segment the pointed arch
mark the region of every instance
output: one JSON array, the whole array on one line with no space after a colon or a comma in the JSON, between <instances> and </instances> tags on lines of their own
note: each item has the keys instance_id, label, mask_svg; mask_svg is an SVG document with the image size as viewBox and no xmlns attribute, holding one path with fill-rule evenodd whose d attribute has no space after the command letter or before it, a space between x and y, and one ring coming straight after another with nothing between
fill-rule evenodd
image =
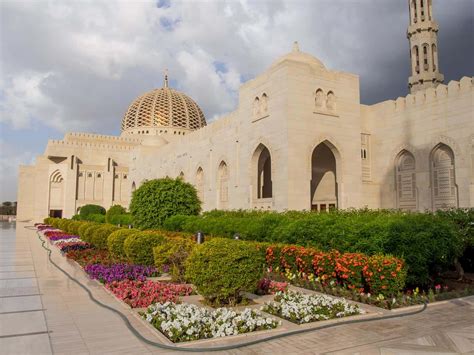
<instances>
[{"instance_id":1,"label":"pointed arch","mask_svg":"<svg viewBox=\"0 0 474 355\"><path fill-rule=\"evenodd\" d=\"M203 202L204 204L204 171L202 167L200 166L199 166L196 172L195 184L198 195L198 197L202 204Z\"/></svg>"},{"instance_id":2,"label":"pointed arch","mask_svg":"<svg viewBox=\"0 0 474 355\"><path fill-rule=\"evenodd\" d=\"M435 146L431 152L430 157L432 204L434 210L458 207L458 195L455 172L455 156L453 150L447 145L443 143L440 143Z\"/></svg>"},{"instance_id":3,"label":"pointed arch","mask_svg":"<svg viewBox=\"0 0 474 355\"><path fill-rule=\"evenodd\" d=\"M49 199L48 203L49 207L49 215L56 217L62 217L62 213L64 208L64 180L60 170L56 170L50 175L49 188Z\"/></svg>"},{"instance_id":4,"label":"pointed arch","mask_svg":"<svg viewBox=\"0 0 474 355\"><path fill-rule=\"evenodd\" d=\"M178 178L184 181L185 181L185 175L183 171L179 171L181 172L179 173Z\"/></svg>"},{"instance_id":5,"label":"pointed arch","mask_svg":"<svg viewBox=\"0 0 474 355\"><path fill-rule=\"evenodd\" d=\"M132 182L131 189L132 194L134 191L135 193L136 187L136 183L134 182Z\"/></svg>"},{"instance_id":6,"label":"pointed arch","mask_svg":"<svg viewBox=\"0 0 474 355\"><path fill-rule=\"evenodd\" d=\"M218 208L222 209L226 209L228 206L228 195L229 175L229 171L227 163L223 160L219 163L218 170L218 185L217 183L218 189Z\"/></svg>"},{"instance_id":7,"label":"pointed arch","mask_svg":"<svg viewBox=\"0 0 474 355\"><path fill-rule=\"evenodd\" d=\"M315 106L320 109L324 108L324 102L325 104L324 95L325 97L324 92L321 88L318 88L315 93Z\"/></svg>"},{"instance_id":8,"label":"pointed arch","mask_svg":"<svg viewBox=\"0 0 474 355\"><path fill-rule=\"evenodd\" d=\"M311 180L310 184L311 198L311 210L328 211L338 207L338 195L337 172L337 168L336 155L339 155L334 145L327 141L323 141L314 148L311 155Z\"/></svg>"},{"instance_id":9,"label":"pointed arch","mask_svg":"<svg viewBox=\"0 0 474 355\"><path fill-rule=\"evenodd\" d=\"M395 172L397 196L397 208L407 210L416 211L418 206L417 197L416 174L416 161L414 155L407 150L403 149L397 156L395 162Z\"/></svg>"},{"instance_id":10,"label":"pointed arch","mask_svg":"<svg viewBox=\"0 0 474 355\"><path fill-rule=\"evenodd\" d=\"M253 194L254 198L260 199L269 198L273 198L272 173L272 162L271 155L270 151L264 144L260 143L255 150L252 156L252 186L255 186Z\"/></svg>"},{"instance_id":11,"label":"pointed arch","mask_svg":"<svg viewBox=\"0 0 474 355\"><path fill-rule=\"evenodd\" d=\"M328 110L335 111L336 107L336 99L335 95L333 91L329 91L327 95L326 102L326 106Z\"/></svg>"}]
</instances>

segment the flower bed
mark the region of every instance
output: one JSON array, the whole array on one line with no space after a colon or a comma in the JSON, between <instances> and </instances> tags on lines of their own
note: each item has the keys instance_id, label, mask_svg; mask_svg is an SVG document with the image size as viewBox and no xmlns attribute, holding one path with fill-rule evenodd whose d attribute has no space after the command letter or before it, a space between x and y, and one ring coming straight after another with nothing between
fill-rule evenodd
<instances>
[{"instance_id":1,"label":"flower bed","mask_svg":"<svg viewBox=\"0 0 474 355\"><path fill-rule=\"evenodd\" d=\"M179 296L187 296L192 294L193 290L191 286L183 284L176 284L151 281L152 280L141 281L125 280L123 281L114 281L111 283L105 285L115 296L133 308L142 308L147 307L154 303L177 302L179 301Z\"/></svg>"},{"instance_id":2,"label":"flower bed","mask_svg":"<svg viewBox=\"0 0 474 355\"><path fill-rule=\"evenodd\" d=\"M62 253L66 253L75 250L83 250L91 248L91 244L81 241L72 242L68 241L62 241L60 242L55 244L60 250Z\"/></svg>"},{"instance_id":3,"label":"flower bed","mask_svg":"<svg viewBox=\"0 0 474 355\"><path fill-rule=\"evenodd\" d=\"M259 281L259 282L257 286L257 294L262 295L274 294L278 292L284 292L286 291L288 287L288 283L286 282L280 282L274 281L269 278L264 278Z\"/></svg>"},{"instance_id":4,"label":"flower bed","mask_svg":"<svg viewBox=\"0 0 474 355\"><path fill-rule=\"evenodd\" d=\"M243 311L239 313L226 308L220 308L216 310L210 310L190 304L175 304L170 302L153 304L142 315L142 317L169 338L172 342L178 342L221 337L246 333L261 330L275 329L279 323L274 319L270 317L265 317L261 312L247 308Z\"/></svg>"},{"instance_id":5,"label":"flower bed","mask_svg":"<svg viewBox=\"0 0 474 355\"><path fill-rule=\"evenodd\" d=\"M113 281L132 280L138 280L143 281L149 276L154 276L158 273L155 267L147 266L124 264L105 265L101 264L92 264L90 265L86 265L84 269L91 279L95 279L103 283L112 283Z\"/></svg>"},{"instance_id":6,"label":"flower bed","mask_svg":"<svg viewBox=\"0 0 474 355\"><path fill-rule=\"evenodd\" d=\"M261 309L268 313L279 316L297 324L309 323L309 322L325 320L359 314L361 313L357 305L351 305L344 300L322 295L308 295L292 291L288 291L284 293L278 292L275 297L275 302L267 302Z\"/></svg>"},{"instance_id":7,"label":"flower bed","mask_svg":"<svg viewBox=\"0 0 474 355\"><path fill-rule=\"evenodd\" d=\"M81 239L75 236L70 236L67 238L56 239L54 240L50 239L51 243L54 245L59 245L63 243L78 243L83 242Z\"/></svg>"},{"instance_id":8,"label":"flower bed","mask_svg":"<svg viewBox=\"0 0 474 355\"><path fill-rule=\"evenodd\" d=\"M127 262L126 258L121 257L113 256L106 250L90 249L84 250L74 250L66 253L66 257L75 261L84 268L86 265L93 264L97 264L108 265L125 263Z\"/></svg>"}]
</instances>

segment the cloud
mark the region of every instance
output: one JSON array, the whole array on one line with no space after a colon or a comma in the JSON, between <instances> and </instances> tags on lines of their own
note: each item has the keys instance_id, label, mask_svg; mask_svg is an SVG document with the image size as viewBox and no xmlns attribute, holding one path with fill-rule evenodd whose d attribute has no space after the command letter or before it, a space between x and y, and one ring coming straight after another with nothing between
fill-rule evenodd
<instances>
[{"instance_id":1,"label":"cloud","mask_svg":"<svg viewBox=\"0 0 474 355\"><path fill-rule=\"evenodd\" d=\"M236 108L238 97L238 89L242 82L258 75L280 56L290 51L293 40L298 40L302 50L319 58L328 68L356 73L361 76L361 98L364 103L373 103L406 95L409 72L408 42L406 38L408 12L406 0L271 0L185 1L154 0L134 1L64 1L48 0L33 2L7 0L0 2L0 69L0 123L4 124L3 134L20 130L25 138L36 133L33 128L38 124L59 131L89 131L118 135L122 117L128 106L138 95L162 85L164 68L169 69L171 84L198 101L209 122ZM447 81L473 74L473 2L469 0L433 0L435 19L440 23L440 65ZM48 138L47 131L44 135L44 144Z\"/></svg>"}]
</instances>

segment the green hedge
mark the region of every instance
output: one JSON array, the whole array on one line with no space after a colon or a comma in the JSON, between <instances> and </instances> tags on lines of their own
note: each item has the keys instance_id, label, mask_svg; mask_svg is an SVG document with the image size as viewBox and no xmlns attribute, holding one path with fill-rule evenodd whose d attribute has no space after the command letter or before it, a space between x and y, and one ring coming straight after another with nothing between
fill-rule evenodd
<instances>
[{"instance_id":1,"label":"green hedge","mask_svg":"<svg viewBox=\"0 0 474 355\"><path fill-rule=\"evenodd\" d=\"M79 214L81 217L85 219L88 215L94 214L98 214L105 215L106 211L104 207L98 205L92 204L88 204L81 207L80 206Z\"/></svg>"},{"instance_id":2,"label":"green hedge","mask_svg":"<svg viewBox=\"0 0 474 355\"><path fill-rule=\"evenodd\" d=\"M107 249L108 238L110 234L120 229L121 228L111 225L104 225L94 230L93 229L92 235L90 241L97 249Z\"/></svg>"},{"instance_id":3,"label":"green hedge","mask_svg":"<svg viewBox=\"0 0 474 355\"><path fill-rule=\"evenodd\" d=\"M136 264L145 265L153 265L154 261L153 252L153 248L161 244L165 241L165 237L158 232L154 231L143 231L129 236L125 239L124 246L124 250L127 257L132 262Z\"/></svg>"},{"instance_id":4,"label":"green hedge","mask_svg":"<svg viewBox=\"0 0 474 355\"><path fill-rule=\"evenodd\" d=\"M130 214L117 214L119 215L114 215L110 216L109 221L108 223L116 225L126 226L133 225L133 216Z\"/></svg>"},{"instance_id":5,"label":"green hedge","mask_svg":"<svg viewBox=\"0 0 474 355\"><path fill-rule=\"evenodd\" d=\"M126 212L125 208L120 205L112 205L107 211L105 215L106 221L108 223L115 224L110 221L112 216L126 214Z\"/></svg>"},{"instance_id":6,"label":"green hedge","mask_svg":"<svg viewBox=\"0 0 474 355\"><path fill-rule=\"evenodd\" d=\"M193 283L197 288L198 292L205 297L208 302L214 305L234 305L239 303L241 299L243 291L255 292L257 284L263 275L265 260L261 252L257 250L255 243L250 243L242 241L237 241L229 239L216 238L212 240L200 245L195 248L187 260L186 265L186 279Z\"/></svg>"},{"instance_id":7,"label":"green hedge","mask_svg":"<svg viewBox=\"0 0 474 355\"><path fill-rule=\"evenodd\" d=\"M83 233L84 234L80 236L83 241L90 243L92 243L93 236L95 231L104 226L101 224L95 223L91 223L85 229Z\"/></svg>"},{"instance_id":8,"label":"green hedge","mask_svg":"<svg viewBox=\"0 0 474 355\"><path fill-rule=\"evenodd\" d=\"M175 238L167 238L163 243L158 246L153 248L154 262L158 270L162 270L165 265L169 267L173 282L185 282L185 263L189 255L197 245L192 239L177 237Z\"/></svg>"},{"instance_id":9,"label":"green hedge","mask_svg":"<svg viewBox=\"0 0 474 355\"><path fill-rule=\"evenodd\" d=\"M369 255L382 254L390 254L405 259L408 269L407 283L411 286L422 286L431 284L437 274L450 268L456 258L466 253L469 238L462 235L461 231L472 236L468 227L473 222L474 208L469 212L445 214L419 213L409 213L397 211L377 210L360 210L336 211L329 213L298 212L294 211L284 213L244 211L212 211L199 216L175 216L168 219L163 226L170 230L185 231L194 233L199 230L210 236L233 237L235 233L239 233L241 239L275 243L294 244L311 247L324 251L337 250L341 252L361 252ZM457 217L459 225L455 223L456 219L453 214Z\"/></svg>"},{"instance_id":10,"label":"green hedge","mask_svg":"<svg viewBox=\"0 0 474 355\"><path fill-rule=\"evenodd\" d=\"M107 247L109 251L113 256L120 257L126 257L126 254L124 250L124 243L127 237L131 235L140 232L135 229L120 229L115 231L108 236L107 243Z\"/></svg>"}]
</instances>

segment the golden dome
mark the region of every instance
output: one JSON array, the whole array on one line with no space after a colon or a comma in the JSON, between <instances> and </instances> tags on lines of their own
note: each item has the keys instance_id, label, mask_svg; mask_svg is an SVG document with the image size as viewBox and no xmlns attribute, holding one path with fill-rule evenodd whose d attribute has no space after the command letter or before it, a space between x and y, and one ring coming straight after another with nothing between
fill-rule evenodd
<instances>
[{"instance_id":1,"label":"golden dome","mask_svg":"<svg viewBox=\"0 0 474 355\"><path fill-rule=\"evenodd\" d=\"M122 120L122 132L140 127L173 127L194 130L202 127L206 125L206 121L201 109L191 98L184 94L168 87L167 82L167 78L165 78L165 86L161 88L153 90L142 95L135 99L129 107Z\"/></svg>"}]
</instances>

